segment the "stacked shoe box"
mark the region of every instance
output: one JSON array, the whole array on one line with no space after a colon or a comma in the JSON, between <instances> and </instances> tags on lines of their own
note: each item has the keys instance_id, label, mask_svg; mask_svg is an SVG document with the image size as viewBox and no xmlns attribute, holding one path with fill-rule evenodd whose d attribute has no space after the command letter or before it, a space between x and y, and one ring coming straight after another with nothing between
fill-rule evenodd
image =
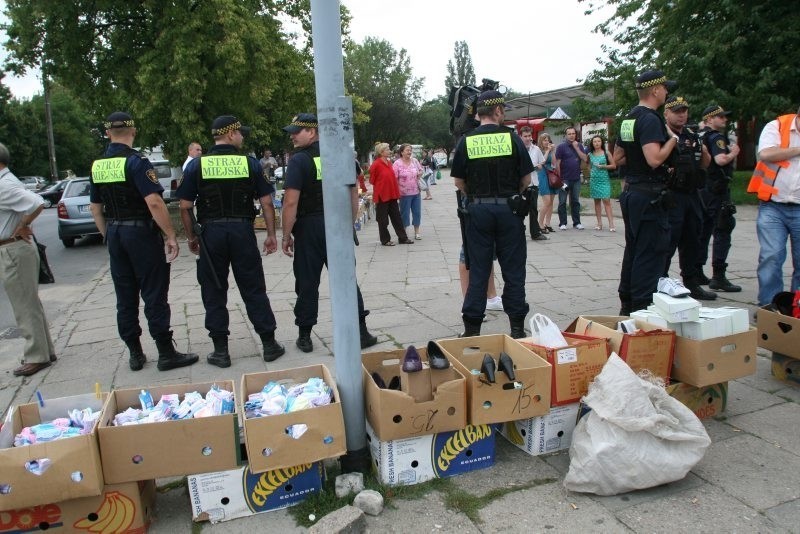
<instances>
[{"instance_id":1,"label":"stacked shoe box","mask_svg":"<svg viewBox=\"0 0 800 534\"><path fill-rule=\"evenodd\" d=\"M800 383L800 320L780 312L773 306L766 306L759 309L757 313L758 345L773 352L771 371L776 378L794 383Z\"/></svg>"},{"instance_id":2,"label":"stacked shoe box","mask_svg":"<svg viewBox=\"0 0 800 534\"><path fill-rule=\"evenodd\" d=\"M374 467L380 482L389 485L410 485L436 478L442 478L488 467L494 464L494 429L486 424L471 425L467 423L467 385L462 373L447 357L445 366L431 367L428 348L413 349L415 366L406 365L407 371L403 370L403 363L411 354L411 349L362 354L362 367L367 425L367 436ZM428 344L441 360L444 355L437 344Z\"/></svg>"},{"instance_id":3,"label":"stacked shoe box","mask_svg":"<svg viewBox=\"0 0 800 534\"><path fill-rule=\"evenodd\" d=\"M665 320L672 323L681 323L689 321L695 321L699 319L700 303L688 296L676 297L659 292L653 293L653 304L647 308L650 311L659 314Z\"/></svg>"}]
</instances>

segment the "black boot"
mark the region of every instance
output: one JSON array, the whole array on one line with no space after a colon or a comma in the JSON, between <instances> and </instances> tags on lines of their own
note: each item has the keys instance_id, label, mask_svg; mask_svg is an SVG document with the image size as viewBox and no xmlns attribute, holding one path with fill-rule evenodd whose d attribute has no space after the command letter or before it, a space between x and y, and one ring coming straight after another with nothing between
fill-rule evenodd
<instances>
[{"instance_id":1,"label":"black boot","mask_svg":"<svg viewBox=\"0 0 800 534\"><path fill-rule=\"evenodd\" d=\"M463 321L465 329L463 333L458 337L465 337L480 336L482 320L475 322L463 316Z\"/></svg>"},{"instance_id":2,"label":"black boot","mask_svg":"<svg viewBox=\"0 0 800 534\"><path fill-rule=\"evenodd\" d=\"M699 282L689 279L684 279L684 286L691 291L690 296L691 297L698 300L715 300L717 297L716 293L706 290L701 286Z\"/></svg>"},{"instance_id":3,"label":"black boot","mask_svg":"<svg viewBox=\"0 0 800 534\"><path fill-rule=\"evenodd\" d=\"M517 339L523 338L527 336L524 329L524 321L525 317L524 316L520 317L509 317L510 325L510 337Z\"/></svg>"},{"instance_id":4,"label":"black boot","mask_svg":"<svg viewBox=\"0 0 800 534\"><path fill-rule=\"evenodd\" d=\"M226 368L231 366L231 362L228 347L228 341L227 337L216 337L212 339L214 346L214 351L207 356L207 360L209 364L222 368Z\"/></svg>"},{"instance_id":5,"label":"black boot","mask_svg":"<svg viewBox=\"0 0 800 534\"><path fill-rule=\"evenodd\" d=\"M741 286L735 285L728 280L725 275L727 264L723 264L722 266L713 266L713 276L709 284L709 289L726 292L739 292L742 290Z\"/></svg>"},{"instance_id":6,"label":"black boot","mask_svg":"<svg viewBox=\"0 0 800 534\"><path fill-rule=\"evenodd\" d=\"M259 334L263 345L263 359L267 362L271 362L277 359L285 353L285 347L275 340L274 331L264 334ZM308 339L310 344L310 336ZM310 335L310 328L309 333Z\"/></svg>"},{"instance_id":7,"label":"black boot","mask_svg":"<svg viewBox=\"0 0 800 534\"><path fill-rule=\"evenodd\" d=\"M360 332L360 345L362 349L368 348L378 343L377 337L372 335L368 330L366 325L365 320L362 319L359 324Z\"/></svg>"},{"instance_id":8,"label":"black boot","mask_svg":"<svg viewBox=\"0 0 800 534\"><path fill-rule=\"evenodd\" d=\"M299 335L296 341L296 345L302 352L309 353L313 351L313 343L310 337L312 327L299 327Z\"/></svg>"},{"instance_id":9,"label":"black boot","mask_svg":"<svg viewBox=\"0 0 800 534\"><path fill-rule=\"evenodd\" d=\"M707 285L710 283L710 279L706 276L702 270L702 267L698 267L698 274L696 278L698 284L703 285Z\"/></svg>"},{"instance_id":10,"label":"black boot","mask_svg":"<svg viewBox=\"0 0 800 534\"><path fill-rule=\"evenodd\" d=\"M142 369L146 361L146 357L143 351L140 340L141 339L137 338L126 343L130 353L129 362L129 366L132 371L138 371ZM51 356L51 361L54 361L55 356Z\"/></svg>"},{"instance_id":11,"label":"black boot","mask_svg":"<svg viewBox=\"0 0 800 534\"><path fill-rule=\"evenodd\" d=\"M158 350L159 356L157 365L158 371L164 371L187 366L194 364L199 360L199 355L192 353L182 353L175 350L172 330L166 333L161 335L154 339Z\"/></svg>"}]
</instances>

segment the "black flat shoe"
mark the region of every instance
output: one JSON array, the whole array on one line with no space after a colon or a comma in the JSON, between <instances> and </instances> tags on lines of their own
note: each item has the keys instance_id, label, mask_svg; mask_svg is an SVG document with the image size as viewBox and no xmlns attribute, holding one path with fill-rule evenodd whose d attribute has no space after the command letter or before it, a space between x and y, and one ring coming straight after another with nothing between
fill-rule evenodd
<instances>
[{"instance_id":1,"label":"black flat shoe","mask_svg":"<svg viewBox=\"0 0 800 534\"><path fill-rule=\"evenodd\" d=\"M382 378L377 372L374 372L371 374L372 378L378 387L382 389L386 389L387 387L386 383L385 382Z\"/></svg>"},{"instance_id":2,"label":"black flat shoe","mask_svg":"<svg viewBox=\"0 0 800 534\"><path fill-rule=\"evenodd\" d=\"M499 358L498 364L499 369L505 373L510 381L515 381L514 365L512 360L510 356L505 352L501 352Z\"/></svg>"},{"instance_id":3,"label":"black flat shoe","mask_svg":"<svg viewBox=\"0 0 800 534\"><path fill-rule=\"evenodd\" d=\"M496 364L493 358L489 354L485 354L481 367L481 372L486 375L486 377L489 383L495 383Z\"/></svg>"},{"instance_id":4,"label":"black flat shoe","mask_svg":"<svg viewBox=\"0 0 800 534\"><path fill-rule=\"evenodd\" d=\"M397 390L398 392L401 388L400 381L400 377L398 376L393 376L390 381L388 385L388 389L393 390Z\"/></svg>"},{"instance_id":5,"label":"black flat shoe","mask_svg":"<svg viewBox=\"0 0 800 534\"><path fill-rule=\"evenodd\" d=\"M427 351L428 358L431 369L442 370L450 367L450 363L437 343L432 340L428 342Z\"/></svg>"}]
</instances>

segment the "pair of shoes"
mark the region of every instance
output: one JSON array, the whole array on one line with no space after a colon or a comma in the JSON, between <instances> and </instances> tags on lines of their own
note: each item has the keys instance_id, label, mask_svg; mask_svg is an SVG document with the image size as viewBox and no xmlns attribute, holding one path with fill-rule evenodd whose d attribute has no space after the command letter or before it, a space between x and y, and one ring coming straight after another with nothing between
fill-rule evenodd
<instances>
[{"instance_id":1,"label":"pair of shoes","mask_svg":"<svg viewBox=\"0 0 800 534\"><path fill-rule=\"evenodd\" d=\"M450 367L450 363L442 350L435 341L432 340L427 343L427 352L430 368L437 370L443 370Z\"/></svg>"},{"instance_id":2,"label":"pair of shoes","mask_svg":"<svg viewBox=\"0 0 800 534\"><path fill-rule=\"evenodd\" d=\"M563 224L559 226L559 229L563 231L563 230L567 230L567 225L565 224Z\"/></svg>"},{"instance_id":3,"label":"pair of shoes","mask_svg":"<svg viewBox=\"0 0 800 534\"><path fill-rule=\"evenodd\" d=\"M430 200L433 198L429 196L430 197L424 197L423 200Z\"/></svg>"},{"instance_id":4,"label":"pair of shoes","mask_svg":"<svg viewBox=\"0 0 800 534\"><path fill-rule=\"evenodd\" d=\"M685 286L690 290L690 296L695 299L700 300L714 300L717 298L717 294L712 291L705 290L698 284L694 284L690 283Z\"/></svg>"},{"instance_id":5,"label":"pair of shoes","mask_svg":"<svg viewBox=\"0 0 800 534\"><path fill-rule=\"evenodd\" d=\"M421 234L415 234L415 240L422 240L422 238Z\"/></svg>"},{"instance_id":6,"label":"pair of shoes","mask_svg":"<svg viewBox=\"0 0 800 534\"><path fill-rule=\"evenodd\" d=\"M615 227L610 227L609 230L609 232L616 232L616 231Z\"/></svg>"},{"instance_id":7,"label":"pair of shoes","mask_svg":"<svg viewBox=\"0 0 800 534\"><path fill-rule=\"evenodd\" d=\"M389 242L381 243L382 246L395 246L396 244L396 243L392 241L387 241Z\"/></svg>"},{"instance_id":8,"label":"pair of shoes","mask_svg":"<svg viewBox=\"0 0 800 534\"><path fill-rule=\"evenodd\" d=\"M603 229L602 226L596 226L593 230L600 231Z\"/></svg>"},{"instance_id":9,"label":"pair of shoes","mask_svg":"<svg viewBox=\"0 0 800 534\"><path fill-rule=\"evenodd\" d=\"M418 352L414 346L410 345L407 349L403 358L401 367L404 372L409 373L422 371L423 367L421 358Z\"/></svg>"},{"instance_id":10,"label":"pair of shoes","mask_svg":"<svg viewBox=\"0 0 800 534\"><path fill-rule=\"evenodd\" d=\"M545 225L547 226L544 227L546 231L547 230L548 233L553 233L554 231L554 229L550 226Z\"/></svg>"},{"instance_id":11,"label":"pair of shoes","mask_svg":"<svg viewBox=\"0 0 800 534\"><path fill-rule=\"evenodd\" d=\"M487 299L486 310L491 311L502 311L504 310L501 296L496 296L492 298Z\"/></svg>"},{"instance_id":12,"label":"pair of shoes","mask_svg":"<svg viewBox=\"0 0 800 534\"><path fill-rule=\"evenodd\" d=\"M541 234L545 234L549 233L549 229L548 231L547 227L540 227L540 232Z\"/></svg>"},{"instance_id":13,"label":"pair of shoes","mask_svg":"<svg viewBox=\"0 0 800 534\"><path fill-rule=\"evenodd\" d=\"M50 366L52 362L48 361L49 362L37 363L25 363L19 367L15 368L13 371L13 376L31 376L35 374L41 370L46 368Z\"/></svg>"},{"instance_id":14,"label":"pair of shoes","mask_svg":"<svg viewBox=\"0 0 800 534\"><path fill-rule=\"evenodd\" d=\"M398 242L401 244L414 244L414 241L410 239L406 238L405 240L401 241Z\"/></svg>"},{"instance_id":15,"label":"pair of shoes","mask_svg":"<svg viewBox=\"0 0 800 534\"><path fill-rule=\"evenodd\" d=\"M491 355L485 354L481 367L481 373L485 374L489 383L496 383L496 371L498 368L505 373L510 381L515 380L514 366L513 362L508 354L501 351L497 365Z\"/></svg>"},{"instance_id":16,"label":"pair of shoes","mask_svg":"<svg viewBox=\"0 0 800 534\"><path fill-rule=\"evenodd\" d=\"M658 279L657 287L657 291L673 297L685 297L690 295L691 291L684 286L682 282L676 279L662 277Z\"/></svg>"},{"instance_id":17,"label":"pair of shoes","mask_svg":"<svg viewBox=\"0 0 800 534\"><path fill-rule=\"evenodd\" d=\"M377 372L373 372L371 375L376 384L380 389L400 390L400 376L393 376L389 382L388 387L383 379Z\"/></svg>"},{"instance_id":18,"label":"pair of shoes","mask_svg":"<svg viewBox=\"0 0 800 534\"><path fill-rule=\"evenodd\" d=\"M580 223L577 223L579 224L573 226L575 229L580 230L584 230L584 226Z\"/></svg>"},{"instance_id":19,"label":"pair of shoes","mask_svg":"<svg viewBox=\"0 0 800 534\"><path fill-rule=\"evenodd\" d=\"M542 233L539 234L534 237L533 235L531 239L535 241L544 240L548 240L549 238Z\"/></svg>"}]
</instances>

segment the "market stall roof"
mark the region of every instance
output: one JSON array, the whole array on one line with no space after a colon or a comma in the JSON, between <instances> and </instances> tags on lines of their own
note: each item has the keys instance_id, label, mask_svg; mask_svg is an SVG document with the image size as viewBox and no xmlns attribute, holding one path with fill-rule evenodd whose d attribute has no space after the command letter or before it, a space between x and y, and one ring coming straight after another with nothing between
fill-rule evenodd
<instances>
[{"instance_id":1,"label":"market stall roof","mask_svg":"<svg viewBox=\"0 0 800 534\"><path fill-rule=\"evenodd\" d=\"M549 117L560 107L570 105L574 99L581 97L589 101L597 101L613 98L613 91L609 90L599 96L595 96L582 85L577 85L533 94L511 99L506 102L511 108L506 111L506 120L512 120L527 117Z\"/></svg>"}]
</instances>

